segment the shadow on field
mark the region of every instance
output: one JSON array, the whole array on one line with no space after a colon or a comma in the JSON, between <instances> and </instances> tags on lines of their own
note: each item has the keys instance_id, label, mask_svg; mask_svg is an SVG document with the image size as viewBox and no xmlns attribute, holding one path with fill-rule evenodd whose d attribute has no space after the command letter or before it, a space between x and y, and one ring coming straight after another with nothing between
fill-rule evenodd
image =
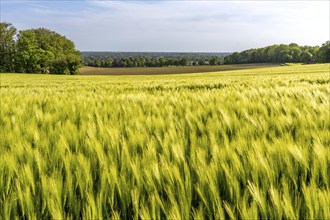
<instances>
[{"instance_id":1,"label":"shadow on field","mask_svg":"<svg viewBox=\"0 0 330 220\"><path fill-rule=\"evenodd\" d=\"M250 69L267 67L271 67L280 66L280 64L268 63L264 63L260 64L243 64L231 65L209 66L190 66L168 67L148 67L126 68L108 68L86 67L82 67L79 71L79 75L152 75L175 74L181 74L196 73L211 72L226 71L233 70Z\"/></svg>"}]
</instances>

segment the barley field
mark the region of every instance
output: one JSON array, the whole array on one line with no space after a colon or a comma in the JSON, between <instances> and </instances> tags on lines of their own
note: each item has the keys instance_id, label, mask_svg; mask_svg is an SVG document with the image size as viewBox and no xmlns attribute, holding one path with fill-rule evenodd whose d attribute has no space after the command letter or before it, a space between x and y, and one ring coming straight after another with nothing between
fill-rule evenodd
<instances>
[{"instance_id":1,"label":"barley field","mask_svg":"<svg viewBox=\"0 0 330 220\"><path fill-rule=\"evenodd\" d=\"M1 74L0 157L0 219L330 219L330 161L329 64L319 64L179 75L139 76L67 76L45 75Z\"/></svg>"}]
</instances>

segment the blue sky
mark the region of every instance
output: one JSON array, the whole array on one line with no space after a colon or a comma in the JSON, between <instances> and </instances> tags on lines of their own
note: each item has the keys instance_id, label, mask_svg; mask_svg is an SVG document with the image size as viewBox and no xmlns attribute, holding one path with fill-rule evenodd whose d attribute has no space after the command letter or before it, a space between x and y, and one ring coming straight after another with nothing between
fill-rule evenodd
<instances>
[{"instance_id":1,"label":"blue sky","mask_svg":"<svg viewBox=\"0 0 330 220\"><path fill-rule=\"evenodd\" d=\"M304 45L320 45L329 39L329 15L330 5L329 1L185 1L100 1L89 0L61 1L48 0L28 1L1 0L1 21L11 22L18 30L43 27L56 31L74 41L78 49L85 51L162 51L185 52L229 52L275 44L295 42Z\"/></svg>"}]
</instances>

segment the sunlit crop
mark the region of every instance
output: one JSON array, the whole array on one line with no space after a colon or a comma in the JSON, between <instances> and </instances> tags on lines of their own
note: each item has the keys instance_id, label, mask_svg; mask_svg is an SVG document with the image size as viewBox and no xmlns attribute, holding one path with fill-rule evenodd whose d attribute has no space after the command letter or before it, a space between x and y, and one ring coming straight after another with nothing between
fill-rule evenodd
<instances>
[{"instance_id":1,"label":"sunlit crop","mask_svg":"<svg viewBox=\"0 0 330 220\"><path fill-rule=\"evenodd\" d=\"M0 219L26 218L31 219L141 219L283 219L330 219L330 167L329 64L319 65L307 65L185 75L157 76L66 76L1 74L0 157Z\"/></svg>"}]
</instances>

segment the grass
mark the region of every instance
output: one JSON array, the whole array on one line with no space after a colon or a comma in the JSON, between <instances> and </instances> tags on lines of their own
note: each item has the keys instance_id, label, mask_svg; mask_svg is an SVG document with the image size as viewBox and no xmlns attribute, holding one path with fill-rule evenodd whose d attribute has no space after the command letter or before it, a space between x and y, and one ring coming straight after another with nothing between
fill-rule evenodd
<instances>
[{"instance_id":1,"label":"grass","mask_svg":"<svg viewBox=\"0 0 330 220\"><path fill-rule=\"evenodd\" d=\"M245 69L251 69L269 67L279 66L279 64L266 63L264 64L249 64L231 65L209 66L186 66L164 67L155 67L121 68L103 68L89 67L87 66L80 69L80 75L153 75L172 74L195 73L200 73L220 71L236 70Z\"/></svg>"},{"instance_id":2,"label":"grass","mask_svg":"<svg viewBox=\"0 0 330 220\"><path fill-rule=\"evenodd\" d=\"M0 219L20 218L37 219L190 219L330 219L329 203L330 199L329 182L330 174L329 64L278 67L184 75L142 76L69 76L14 74L1 74L0 157Z\"/></svg>"}]
</instances>

